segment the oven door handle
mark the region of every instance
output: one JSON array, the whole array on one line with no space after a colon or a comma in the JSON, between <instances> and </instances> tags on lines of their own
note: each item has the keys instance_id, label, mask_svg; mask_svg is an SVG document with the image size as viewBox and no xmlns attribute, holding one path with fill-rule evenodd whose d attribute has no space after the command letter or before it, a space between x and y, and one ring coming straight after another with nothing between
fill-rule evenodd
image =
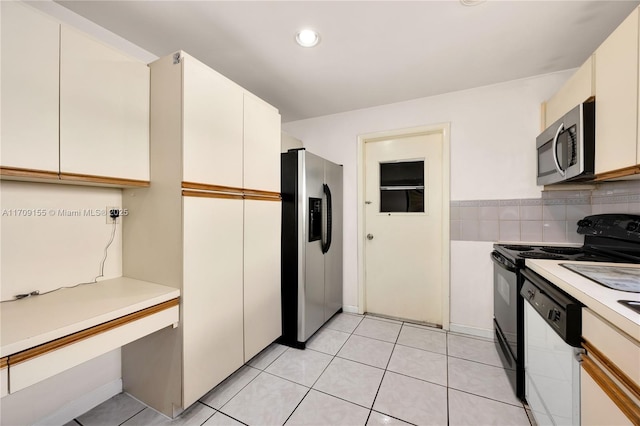
<instances>
[{"instance_id":1,"label":"oven door handle","mask_svg":"<svg viewBox=\"0 0 640 426\"><path fill-rule=\"evenodd\" d=\"M491 257L495 264L506 270L510 272L515 273L517 272L517 268L511 266L507 263L506 259L497 252L496 253L495 251L491 253Z\"/></svg>"}]
</instances>

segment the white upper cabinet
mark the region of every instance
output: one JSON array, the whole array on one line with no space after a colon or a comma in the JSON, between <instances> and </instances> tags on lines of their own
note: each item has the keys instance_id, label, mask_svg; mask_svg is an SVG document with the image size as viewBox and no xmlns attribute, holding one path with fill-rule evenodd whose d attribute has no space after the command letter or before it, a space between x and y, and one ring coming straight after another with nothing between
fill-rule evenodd
<instances>
[{"instance_id":1,"label":"white upper cabinet","mask_svg":"<svg viewBox=\"0 0 640 426\"><path fill-rule=\"evenodd\" d=\"M593 73L594 61L592 55L587 60L568 80L555 95L546 102L544 128L548 127L565 114L576 106L582 103L591 97L595 95L595 83L593 77Z\"/></svg>"},{"instance_id":2,"label":"white upper cabinet","mask_svg":"<svg viewBox=\"0 0 640 426\"><path fill-rule=\"evenodd\" d=\"M182 53L183 67L183 181L241 188L242 184L243 125L243 89L225 77L188 55Z\"/></svg>"},{"instance_id":3,"label":"white upper cabinet","mask_svg":"<svg viewBox=\"0 0 640 426\"><path fill-rule=\"evenodd\" d=\"M275 192L280 192L280 156L281 134L281 119L278 110L261 100L249 94L244 94L244 187L250 189L258 189Z\"/></svg>"},{"instance_id":4,"label":"white upper cabinet","mask_svg":"<svg viewBox=\"0 0 640 426\"><path fill-rule=\"evenodd\" d=\"M638 86L639 82L638 67L639 46L638 45L639 13L637 8L603 43L595 52L596 63L595 71L596 89L596 132L595 173L600 174L632 166L638 164Z\"/></svg>"},{"instance_id":5,"label":"white upper cabinet","mask_svg":"<svg viewBox=\"0 0 640 426\"><path fill-rule=\"evenodd\" d=\"M2 63L1 67L2 91L0 158L2 178L15 179L63 179L115 186L148 186L149 176L149 70L147 65L97 41L83 33L77 31L20 2L2 1Z\"/></svg>"},{"instance_id":6,"label":"white upper cabinet","mask_svg":"<svg viewBox=\"0 0 640 426\"><path fill-rule=\"evenodd\" d=\"M149 70L146 65L63 24L61 31L60 86L60 173L66 173L148 181L149 177Z\"/></svg>"},{"instance_id":7,"label":"white upper cabinet","mask_svg":"<svg viewBox=\"0 0 640 426\"><path fill-rule=\"evenodd\" d=\"M53 178L57 178L58 166L58 132L59 38L60 24L45 15L19 2L4 1L0 3L1 11L1 85L2 89L1 104L1 119L0 162L3 167L8 167L51 172Z\"/></svg>"}]
</instances>

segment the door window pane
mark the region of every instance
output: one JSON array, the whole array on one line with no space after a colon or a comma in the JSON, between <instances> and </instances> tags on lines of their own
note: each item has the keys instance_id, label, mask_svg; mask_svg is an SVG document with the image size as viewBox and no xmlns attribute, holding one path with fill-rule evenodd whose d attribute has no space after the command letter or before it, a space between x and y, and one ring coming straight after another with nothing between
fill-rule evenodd
<instances>
[{"instance_id":1,"label":"door window pane","mask_svg":"<svg viewBox=\"0 0 640 426\"><path fill-rule=\"evenodd\" d=\"M380 163L380 212L424 212L424 161L407 161L405 162Z\"/></svg>"},{"instance_id":2,"label":"door window pane","mask_svg":"<svg viewBox=\"0 0 640 426\"><path fill-rule=\"evenodd\" d=\"M424 189L407 189L403 190L380 190L380 212L424 212Z\"/></svg>"},{"instance_id":3,"label":"door window pane","mask_svg":"<svg viewBox=\"0 0 640 426\"><path fill-rule=\"evenodd\" d=\"M380 187L399 186L424 186L424 161L409 161L405 162L380 163Z\"/></svg>"}]
</instances>

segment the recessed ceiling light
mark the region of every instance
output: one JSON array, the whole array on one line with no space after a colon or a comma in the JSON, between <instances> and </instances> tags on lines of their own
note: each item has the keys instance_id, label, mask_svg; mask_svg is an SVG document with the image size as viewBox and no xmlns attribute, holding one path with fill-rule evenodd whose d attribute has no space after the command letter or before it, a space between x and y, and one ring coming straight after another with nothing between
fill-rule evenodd
<instances>
[{"instance_id":1,"label":"recessed ceiling light","mask_svg":"<svg viewBox=\"0 0 640 426\"><path fill-rule=\"evenodd\" d=\"M303 29L297 33L296 37L296 41L300 46L305 47L312 47L318 44L320 38L318 33L313 30L309 29Z\"/></svg>"},{"instance_id":2,"label":"recessed ceiling light","mask_svg":"<svg viewBox=\"0 0 640 426\"><path fill-rule=\"evenodd\" d=\"M483 3L487 0L460 0L460 3L465 6L475 6Z\"/></svg>"}]
</instances>

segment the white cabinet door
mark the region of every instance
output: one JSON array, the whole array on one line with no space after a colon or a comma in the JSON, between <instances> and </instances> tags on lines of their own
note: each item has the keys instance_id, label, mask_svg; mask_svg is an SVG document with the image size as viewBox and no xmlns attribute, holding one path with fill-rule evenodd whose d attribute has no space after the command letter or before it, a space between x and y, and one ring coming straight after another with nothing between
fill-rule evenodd
<instances>
[{"instance_id":1,"label":"white cabinet door","mask_svg":"<svg viewBox=\"0 0 640 426\"><path fill-rule=\"evenodd\" d=\"M634 165L637 161L638 99L638 61L639 49L638 42L639 14L637 8L603 43L595 52L596 65L595 69L596 89L596 132L595 173L599 174Z\"/></svg>"},{"instance_id":2,"label":"white cabinet door","mask_svg":"<svg viewBox=\"0 0 640 426\"><path fill-rule=\"evenodd\" d=\"M58 138L59 38L60 24L21 2L3 1L0 3L1 11L1 49L2 53L1 70L1 134L0 157L2 166L54 172L58 173Z\"/></svg>"},{"instance_id":3,"label":"white cabinet door","mask_svg":"<svg viewBox=\"0 0 640 426\"><path fill-rule=\"evenodd\" d=\"M282 335L281 322L281 274L280 252L281 205L280 201L245 200L244 226L244 357L246 362L271 343Z\"/></svg>"},{"instance_id":4,"label":"white cabinet door","mask_svg":"<svg viewBox=\"0 0 640 426\"><path fill-rule=\"evenodd\" d=\"M582 367L580 378L580 391L581 425L588 426L615 425L631 425L633 424L629 419L590 375Z\"/></svg>"},{"instance_id":5,"label":"white cabinet door","mask_svg":"<svg viewBox=\"0 0 640 426\"><path fill-rule=\"evenodd\" d=\"M60 172L67 173L139 180L149 180L149 68L144 64L63 24L61 31L60 80Z\"/></svg>"},{"instance_id":6,"label":"white cabinet door","mask_svg":"<svg viewBox=\"0 0 640 426\"><path fill-rule=\"evenodd\" d=\"M183 181L242 188L243 93L242 89L226 78L188 55L183 56Z\"/></svg>"},{"instance_id":7,"label":"white cabinet door","mask_svg":"<svg viewBox=\"0 0 640 426\"><path fill-rule=\"evenodd\" d=\"M545 112L545 128L549 126L576 106L582 103L595 94L595 83L593 79L593 73L594 61L592 55L569 79L553 97L547 101Z\"/></svg>"},{"instance_id":8,"label":"white cabinet door","mask_svg":"<svg viewBox=\"0 0 640 426\"><path fill-rule=\"evenodd\" d=\"M183 408L188 407L243 364L243 203L241 199L183 197L183 252L182 322L183 344Z\"/></svg>"},{"instance_id":9,"label":"white cabinet door","mask_svg":"<svg viewBox=\"0 0 640 426\"><path fill-rule=\"evenodd\" d=\"M281 134L281 116L275 108L249 94L245 94L244 101L244 188L257 189L275 192L280 192L280 156Z\"/></svg>"}]
</instances>

